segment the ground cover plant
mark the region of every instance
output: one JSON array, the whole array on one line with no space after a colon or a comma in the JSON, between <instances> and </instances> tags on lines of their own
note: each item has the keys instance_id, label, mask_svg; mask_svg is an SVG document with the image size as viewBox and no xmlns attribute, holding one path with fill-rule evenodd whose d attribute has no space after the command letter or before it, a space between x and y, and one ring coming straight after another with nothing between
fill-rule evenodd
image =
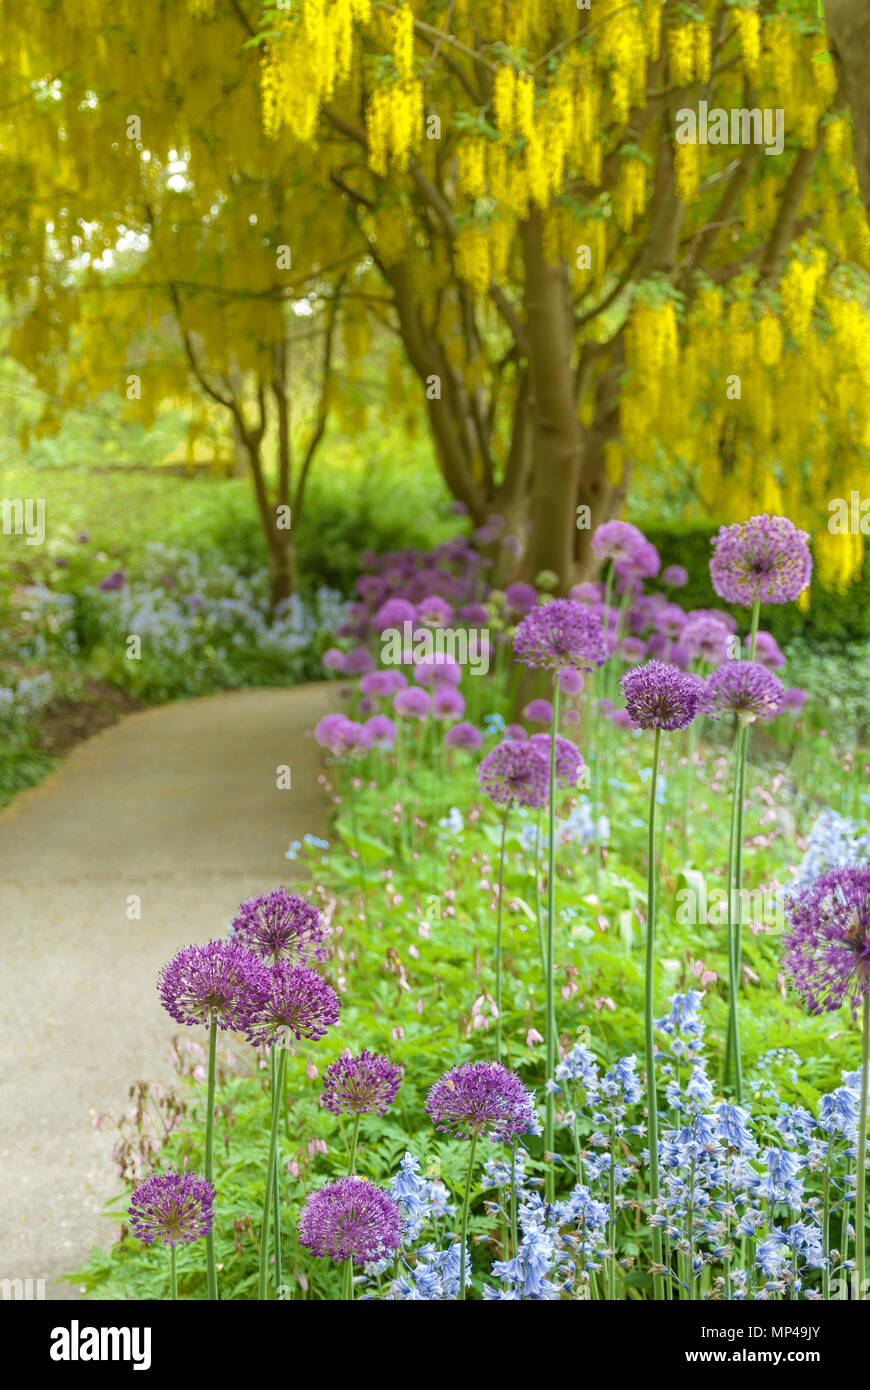
<instances>
[{"instance_id":1,"label":"ground cover plant","mask_svg":"<svg viewBox=\"0 0 870 1390\"><path fill-rule=\"evenodd\" d=\"M721 530L710 552L715 591L744 614L681 607L685 570L660 568L655 548L629 523L605 523L593 537L603 577L554 599L547 583L500 585L502 524L420 551L371 554L322 664L337 678L347 704L316 727L334 813L329 842L309 835L286 850L309 884L267 885L204 945L180 948L160 977L161 1000L178 1025L176 1088L138 1086L118 1136L120 1241L70 1276L93 1297L430 1300L803 1299L847 1297L865 1278L865 1164L870 914L868 749L839 746L836 729L805 725L805 691L763 624L768 606L797 600L811 576L807 537L782 517L760 516Z\"/></svg>"}]
</instances>

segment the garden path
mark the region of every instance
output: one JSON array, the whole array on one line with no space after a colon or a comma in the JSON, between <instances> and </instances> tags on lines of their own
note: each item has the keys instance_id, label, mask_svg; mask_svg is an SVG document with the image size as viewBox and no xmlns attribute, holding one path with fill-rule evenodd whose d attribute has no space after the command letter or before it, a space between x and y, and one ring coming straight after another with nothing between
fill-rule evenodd
<instances>
[{"instance_id":1,"label":"garden path","mask_svg":"<svg viewBox=\"0 0 870 1390\"><path fill-rule=\"evenodd\" d=\"M46 781L22 795L0 815L0 1137L0 1278L46 1279L46 1297L75 1298L76 1293L54 1282L83 1261L93 1243L110 1244L114 1227L99 1209L120 1188L111 1157L112 1129L94 1130L94 1116L123 1114L133 1081L170 1079L169 1042L178 1029L161 1008L155 986L160 965L182 945L222 935L239 901L289 880L296 866L284 857L289 841L326 830L327 801L318 779L318 749L306 732L335 702L335 687L320 683L292 689L234 692L136 713L78 746ZM291 767L292 790L277 790L277 769L282 763ZM141 919L128 920L128 901L135 894L141 901Z\"/></svg>"}]
</instances>

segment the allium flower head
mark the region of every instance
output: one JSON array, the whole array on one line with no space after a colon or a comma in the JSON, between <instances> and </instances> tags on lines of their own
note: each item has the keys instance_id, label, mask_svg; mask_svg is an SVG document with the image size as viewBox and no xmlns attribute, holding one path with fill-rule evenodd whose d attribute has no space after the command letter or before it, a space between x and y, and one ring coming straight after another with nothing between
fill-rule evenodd
<instances>
[{"instance_id":1,"label":"allium flower head","mask_svg":"<svg viewBox=\"0 0 870 1390\"><path fill-rule=\"evenodd\" d=\"M463 749L471 751L475 751L481 747L482 741L482 733L477 727L467 721L463 721L450 728L446 734L444 742L446 747Z\"/></svg>"},{"instance_id":2,"label":"allium flower head","mask_svg":"<svg viewBox=\"0 0 870 1390\"><path fill-rule=\"evenodd\" d=\"M782 710L785 692L780 680L757 661L726 661L707 680L703 710L713 718L720 718L726 714L734 714L741 724L748 724L760 719L772 718Z\"/></svg>"},{"instance_id":3,"label":"allium flower head","mask_svg":"<svg viewBox=\"0 0 870 1390\"><path fill-rule=\"evenodd\" d=\"M340 1009L338 994L313 970L306 965L292 965L280 959L269 971L268 990L249 1029L249 1040L256 1046L286 1046L294 1040L308 1039L315 1040L325 1035L327 1028L337 1022Z\"/></svg>"},{"instance_id":4,"label":"allium flower head","mask_svg":"<svg viewBox=\"0 0 870 1390\"><path fill-rule=\"evenodd\" d=\"M555 741L555 773L557 786L564 788L575 786L583 764L583 759L574 743L558 734ZM551 735L543 733L531 735L529 742L531 746L538 749L547 764L549 777L549 764Z\"/></svg>"},{"instance_id":5,"label":"allium flower head","mask_svg":"<svg viewBox=\"0 0 870 1390\"><path fill-rule=\"evenodd\" d=\"M533 1094L525 1088L519 1076L499 1063L475 1062L451 1068L430 1088L425 1107L437 1129L458 1138L469 1139L475 1136L484 1135L498 1141L510 1143L533 1126L536 1119Z\"/></svg>"},{"instance_id":6,"label":"allium flower head","mask_svg":"<svg viewBox=\"0 0 870 1390\"><path fill-rule=\"evenodd\" d=\"M548 791L548 766L540 748L531 741L521 742L509 739L496 746L479 764L477 776L479 786L498 805L507 806L513 803L533 808L540 808L546 803Z\"/></svg>"},{"instance_id":7,"label":"allium flower head","mask_svg":"<svg viewBox=\"0 0 870 1390\"><path fill-rule=\"evenodd\" d=\"M269 986L269 978L267 968L243 945L234 941L214 940L203 945L185 947L163 966L158 985L161 1002L175 1022L189 1026L197 1024L235 1031L245 1031L260 1008Z\"/></svg>"},{"instance_id":8,"label":"allium flower head","mask_svg":"<svg viewBox=\"0 0 870 1390\"><path fill-rule=\"evenodd\" d=\"M402 1234L402 1219L398 1204L383 1189L359 1177L348 1177L326 1185L308 1196L301 1213L298 1227L300 1243L319 1257L329 1256L336 1264L349 1258L359 1262L372 1262L396 1250L400 1243Z\"/></svg>"},{"instance_id":9,"label":"allium flower head","mask_svg":"<svg viewBox=\"0 0 870 1390\"><path fill-rule=\"evenodd\" d=\"M604 523L597 528L591 539L591 547L595 555L602 560L610 559L619 565L632 565L647 542L643 534L635 525L622 521L610 521Z\"/></svg>"},{"instance_id":10,"label":"allium flower head","mask_svg":"<svg viewBox=\"0 0 870 1390\"><path fill-rule=\"evenodd\" d=\"M131 1229L134 1235L149 1245L159 1240L165 1247L191 1243L208 1235L214 1224L213 1208L214 1190L204 1178L190 1172L180 1173L171 1171L153 1174L133 1190L129 1212Z\"/></svg>"},{"instance_id":11,"label":"allium flower head","mask_svg":"<svg viewBox=\"0 0 870 1390\"><path fill-rule=\"evenodd\" d=\"M846 1000L855 1015L859 1004L870 991L870 865L847 865L829 870L799 889L786 903L791 928L786 936L784 966L812 1015L836 1009Z\"/></svg>"},{"instance_id":12,"label":"allium flower head","mask_svg":"<svg viewBox=\"0 0 870 1390\"><path fill-rule=\"evenodd\" d=\"M728 602L751 608L758 599L762 603L782 604L796 599L809 583L812 567L807 533L797 529L788 518L771 515L759 515L741 523L722 527L713 542L713 554L710 561L710 573L715 592Z\"/></svg>"},{"instance_id":13,"label":"allium flower head","mask_svg":"<svg viewBox=\"0 0 870 1390\"><path fill-rule=\"evenodd\" d=\"M326 1068L324 1075L324 1089L320 1103L335 1114L383 1114L394 1099L401 1081L401 1070L384 1057L366 1050L355 1056L347 1052Z\"/></svg>"},{"instance_id":14,"label":"allium flower head","mask_svg":"<svg viewBox=\"0 0 870 1390\"><path fill-rule=\"evenodd\" d=\"M283 888L278 888L265 895L259 895L242 902L230 927L231 937L264 962L272 963L285 958L292 964L301 964L314 957L321 960L325 957L325 931L320 913L308 900Z\"/></svg>"},{"instance_id":15,"label":"allium flower head","mask_svg":"<svg viewBox=\"0 0 870 1390\"><path fill-rule=\"evenodd\" d=\"M627 711L635 727L670 731L687 727L695 718L704 689L704 683L698 678L671 665L653 660L626 672L622 677L621 686L626 702Z\"/></svg>"},{"instance_id":16,"label":"allium flower head","mask_svg":"<svg viewBox=\"0 0 870 1390\"><path fill-rule=\"evenodd\" d=\"M718 665L729 657L731 632L721 619L708 615L691 614L679 638L691 657L700 659L712 665Z\"/></svg>"},{"instance_id":17,"label":"allium flower head","mask_svg":"<svg viewBox=\"0 0 870 1390\"><path fill-rule=\"evenodd\" d=\"M529 612L518 626L514 638L514 654L519 661L529 666L544 668L557 672L566 667L589 670L605 661L606 649L600 623L595 615L571 599L556 599Z\"/></svg>"}]
</instances>

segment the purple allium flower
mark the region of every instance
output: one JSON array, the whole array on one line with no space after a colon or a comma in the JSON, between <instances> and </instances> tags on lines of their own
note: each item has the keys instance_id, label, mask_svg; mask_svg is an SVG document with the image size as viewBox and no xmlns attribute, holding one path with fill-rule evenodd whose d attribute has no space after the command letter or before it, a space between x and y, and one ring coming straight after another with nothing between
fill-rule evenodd
<instances>
[{"instance_id":1,"label":"purple allium flower","mask_svg":"<svg viewBox=\"0 0 870 1390\"><path fill-rule=\"evenodd\" d=\"M458 723L449 729L445 736L445 747L458 748L476 752L481 746L483 740L481 731L468 721Z\"/></svg>"},{"instance_id":2,"label":"purple allium flower","mask_svg":"<svg viewBox=\"0 0 870 1390\"><path fill-rule=\"evenodd\" d=\"M481 1135L510 1144L532 1126L535 1120L534 1096L523 1084L519 1076L499 1063L480 1061L451 1068L430 1088L425 1107L437 1130L447 1133L456 1138L467 1139Z\"/></svg>"},{"instance_id":3,"label":"purple allium flower","mask_svg":"<svg viewBox=\"0 0 870 1390\"><path fill-rule=\"evenodd\" d=\"M807 698L808 692L804 689L797 687L790 687L785 690L783 701L784 708L793 710L798 713L802 708Z\"/></svg>"},{"instance_id":4,"label":"purple allium flower","mask_svg":"<svg viewBox=\"0 0 870 1390\"><path fill-rule=\"evenodd\" d=\"M121 570L115 570L101 581L97 587L102 591L115 591L123 588L126 580L125 572Z\"/></svg>"},{"instance_id":5,"label":"purple allium flower","mask_svg":"<svg viewBox=\"0 0 870 1390\"><path fill-rule=\"evenodd\" d=\"M553 713L552 703L544 699L533 699L522 711L523 717L532 723L538 723L546 725L551 724Z\"/></svg>"},{"instance_id":6,"label":"purple allium flower","mask_svg":"<svg viewBox=\"0 0 870 1390\"><path fill-rule=\"evenodd\" d=\"M340 1007L338 995L314 970L304 965L292 965L280 959L268 973L268 988L247 1033L254 1046L284 1046L304 1038L316 1040L325 1035L327 1028L338 1021Z\"/></svg>"},{"instance_id":7,"label":"purple allium flower","mask_svg":"<svg viewBox=\"0 0 870 1390\"><path fill-rule=\"evenodd\" d=\"M724 610L712 609L694 609L688 615L689 619L702 618L714 618L724 624L730 633L736 634L738 626L736 619L729 613Z\"/></svg>"},{"instance_id":8,"label":"purple allium flower","mask_svg":"<svg viewBox=\"0 0 870 1390\"><path fill-rule=\"evenodd\" d=\"M241 904L230 926L231 937L265 963L273 964L281 958L293 964L302 964L314 957L321 960L325 957L326 932L318 909L305 898L280 887L264 895L255 896Z\"/></svg>"},{"instance_id":9,"label":"purple allium flower","mask_svg":"<svg viewBox=\"0 0 870 1390\"><path fill-rule=\"evenodd\" d=\"M759 630L756 635L756 644L755 659L769 670L778 670L786 664L786 658L772 634L763 630ZM748 654L751 649L751 635L747 634L744 640L744 645Z\"/></svg>"},{"instance_id":10,"label":"purple allium flower","mask_svg":"<svg viewBox=\"0 0 870 1390\"><path fill-rule=\"evenodd\" d=\"M628 636L621 640L618 648L619 654L625 662L633 664L640 662L647 653L647 643L637 636Z\"/></svg>"},{"instance_id":11,"label":"purple allium flower","mask_svg":"<svg viewBox=\"0 0 870 1390\"><path fill-rule=\"evenodd\" d=\"M556 672L567 667L589 670L603 662L606 652L601 626L596 616L570 599L556 599L531 611L518 626L514 638L514 654L519 661L531 667L542 667Z\"/></svg>"},{"instance_id":12,"label":"purple allium flower","mask_svg":"<svg viewBox=\"0 0 870 1390\"><path fill-rule=\"evenodd\" d=\"M811 1015L833 1010L848 1001L854 1017L859 1004L870 990L870 865L847 865L832 869L794 891L787 903L790 930L786 937L784 966Z\"/></svg>"},{"instance_id":13,"label":"purple allium flower","mask_svg":"<svg viewBox=\"0 0 870 1390\"><path fill-rule=\"evenodd\" d=\"M460 607L458 615L462 622L473 627L485 626L489 620L489 614L485 606L477 602L473 602Z\"/></svg>"},{"instance_id":14,"label":"purple allium flower","mask_svg":"<svg viewBox=\"0 0 870 1390\"><path fill-rule=\"evenodd\" d=\"M158 985L162 1005L177 1023L189 1026L197 1024L235 1031L246 1031L261 1007L269 986L269 971L246 947L234 941L214 940L207 943L185 947L163 966Z\"/></svg>"},{"instance_id":15,"label":"purple allium flower","mask_svg":"<svg viewBox=\"0 0 870 1390\"><path fill-rule=\"evenodd\" d=\"M672 565L665 568L661 575L661 581L666 585L673 587L684 587L688 582L688 571L683 567L679 565Z\"/></svg>"},{"instance_id":16,"label":"purple allium flower","mask_svg":"<svg viewBox=\"0 0 870 1390\"><path fill-rule=\"evenodd\" d=\"M621 679L621 687L626 700L627 711L635 727L670 731L687 727L695 718L704 689L704 684L700 679L673 666L654 660L626 672Z\"/></svg>"},{"instance_id":17,"label":"purple allium flower","mask_svg":"<svg viewBox=\"0 0 870 1390\"><path fill-rule=\"evenodd\" d=\"M520 724L510 724L505 726L502 732L503 740L524 742L528 741L529 736L527 731Z\"/></svg>"},{"instance_id":18,"label":"purple allium flower","mask_svg":"<svg viewBox=\"0 0 870 1390\"><path fill-rule=\"evenodd\" d=\"M419 662L415 667L414 678L417 683L424 686L428 686L432 684L457 686L460 682L462 674L460 664L445 655L436 655L432 659Z\"/></svg>"},{"instance_id":19,"label":"purple allium flower","mask_svg":"<svg viewBox=\"0 0 870 1390\"><path fill-rule=\"evenodd\" d=\"M76 539L78 543L85 544L89 542L90 538L90 534L86 532L82 532L77 535Z\"/></svg>"},{"instance_id":20,"label":"purple allium flower","mask_svg":"<svg viewBox=\"0 0 870 1390\"><path fill-rule=\"evenodd\" d=\"M558 681L560 690L565 694L572 695L580 693L583 689L585 684L583 674L579 671L571 667L566 667L558 672Z\"/></svg>"},{"instance_id":21,"label":"purple allium flower","mask_svg":"<svg viewBox=\"0 0 870 1390\"><path fill-rule=\"evenodd\" d=\"M729 658L731 634L726 624L717 617L697 613L690 615L682 632L680 640L690 655L711 665L718 665Z\"/></svg>"},{"instance_id":22,"label":"purple allium flower","mask_svg":"<svg viewBox=\"0 0 870 1390\"><path fill-rule=\"evenodd\" d=\"M347 675L362 675L374 669L376 664L373 655L364 647L355 647L345 654L343 672Z\"/></svg>"},{"instance_id":23,"label":"purple allium flower","mask_svg":"<svg viewBox=\"0 0 870 1390\"><path fill-rule=\"evenodd\" d=\"M576 747L570 740L557 735L555 742L555 773L557 786L563 788L575 785L583 764L583 759ZM537 748L547 764L549 776L550 734L541 733L531 736L529 742L531 746Z\"/></svg>"},{"instance_id":24,"label":"purple allium flower","mask_svg":"<svg viewBox=\"0 0 870 1390\"><path fill-rule=\"evenodd\" d=\"M524 616L538 605L538 594L534 587L526 583L516 582L508 586L504 592L504 597L507 608L517 615Z\"/></svg>"},{"instance_id":25,"label":"purple allium flower","mask_svg":"<svg viewBox=\"0 0 870 1390\"><path fill-rule=\"evenodd\" d=\"M394 1252L400 1244L402 1233L402 1220L399 1206L387 1192L362 1178L353 1176L327 1184L308 1196L302 1209L298 1226L300 1243L318 1256L331 1258L336 1264L348 1259L369 1263Z\"/></svg>"},{"instance_id":26,"label":"purple allium flower","mask_svg":"<svg viewBox=\"0 0 870 1390\"><path fill-rule=\"evenodd\" d=\"M326 670L335 673L344 673L345 654L340 649L332 647L328 649L323 655L322 660L322 664Z\"/></svg>"},{"instance_id":27,"label":"purple allium flower","mask_svg":"<svg viewBox=\"0 0 870 1390\"><path fill-rule=\"evenodd\" d=\"M384 715L374 715L366 721L365 727L372 747L387 749L394 745L396 737L396 727L393 721Z\"/></svg>"},{"instance_id":28,"label":"purple allium flower","mask_svg":"<svg viewBox=\"0 0 870 1390\"><path fill-rule=\"evenodd\" d=\"M569 593L570 599L584 606L593 606L601 603L606 591L604 585L599 582L584 582L572 587Z\"/></svg>"},{"instance_id":29,"label":"purple allium flower","mask_svg":"<svg viewBox=\"0 0 870 1390\"><path fill-rule=\"evenodd\" d=\"M474 540L480 545L484 546L492 544L499 536L504 529L505 521L501 515L494 513L487 516L482 527L476 529L473 533Z\"/></svg>"},{"instance_id":30,"label":"purple allium flower","mask_svg":"<svg viewBox=\"0 0 870 1390\"><path fill-rule=\"evenodd\" d=\"M335 1114L383 1114L395 1098L401 1079L401 1070L382 1055L365 1050L355 1057L348 1051L327 1067L324 1073L324 1088L320 1104Z\"/></svg>"},{"instance_id":31,"label":"purple allium flower","mask_svg":"<svg viewBox=\"0 0 870 1390\"><path fill-rule=\"evenodd\" d=\"M430 704L430 697L424 690L417 686L413 686L398 692L393 699L393 708L397 715L410 718L425 719L429 712Z\"/></svg>"},{"instance_id":32,"label":"purple allium flower","mask_svg":"<svg viewBox=\"0 0 870 1390\"><path fill-rule=\"evenodd\" d=\"M453 615L453 610L450 604L436 593L423 599L418 606L416 615L418 620L428 627L446 627L450 622Z\"/></svg>"},{"instance_id":33,"label":"purple allium flower","mask_svg":"<svg viewBox=\"0 0 870 1390\"><path fill-rule=\"evenodd\" d=\"M164 1246L189 1244L208 1235L214 1225L213 1205L215 1192L206 1179L190 1172L167 1172L153 1174L134 1189L129 1210L131 1232L149 1246L159 1239Z\"/></svg>"},{"instance_id":34,"label":"purple allium flower","mask_svg":"<svg viewBox=\"0 0 870 1390\"><path fill-rule=\"evenodd\" d=\"M478 784L498 806L508 806L514 803L533 808L540 808L546 803L548 792L548 769L546 760L539 747L533 746L532 741L522 742L507 740L493 749L480 763L477 774Z\"/></svg>"},{"instance_id":35,"label":"purple allium flower","mask_svg":"<svg viewBox=\"0 0 870 1390\"><path fill-rule=\"evenodd\" d=\"M683 609L678 604L666 604L657 611L653 621L660 632L673 641L679 638L687 623L687 617Z\"/></svg>"},{"instance_id":36,"label":"purple allium flower","mask_svg":"<svg viewBox=\"0 0 870 1390\"><path fill-rule=\"evenodd\" d=\"M363 675L360 681L360 690L362 695L383 698L393 693L393 673L385 670L374 670Z\"/></svg>"},{"instance_id":37,"label":"purple allium flower","mask_svg":"<svg viewBox=\"0 0 870 1390\"><path fill-rule=\"evenodd\" d=\"M332 753L338 757L348 756L352 757L365 753L370 746L368 733L364 725L358 722L344 719L342 723L335 727L331 749Z\"/></svg>"},{"instance_id":38,"label":"purple allium flower","mask_svg":"<svg viewBox=\"0 0 870 1390\"><path fill-rule=\"evenodd\" d=\"M314 736L317 743L332 752L336 752L340 749L339 735L344 725L350 722L345 714L335 713L321 717L314 729Z\"/></svg>"},{"instance_id":39,"label":"purple allium flower","mask_svg":"<svg viewBox=\"0 0 870 1390\"><path fill-rule=\"evenodd\" d=\"M601 560L609 559L620 565L632 564L647 542L641 531L630 523L622 521L608 521L599 526L591 537L591 547L595 555Z\"/></svg>"},{"instance_id":40,"label":"purple allium flower","mask_svg":"<svg viewBox=\"0 0 870 1390\"><path fill-rule=\"evenodd\" d=\"M797 529L788 518L761 514L741 523L722 527L713 542L713 554L710 561L710 573L715 592L728 602L751 608L755 602L781 604L796 599L809 583L812 567L807 533Z\"/></svg>"},{"instance_id":41,"label":"purple allium flower","mask_svg":"<svg viewBox=\"0 0 870 1390\"><path fill-rule=\"evenodd\" d=\"M613 709L606 716L615 727L625 729L635 728L636 727L627 709Z\"/></svg>"},{"instance_id":42,"label":"purple allium flower","mask_svg":"<svg viewBox=\"0 0 870 1390\"><path fill-rule=\"evenodd\" d=\"M376 631L380 633L389 628L401 628L405 622L415 623L416 614L414 606L405 599L395 597L389 599L378 609L373 618L373 624Z\"/></svg>"},{"instance_id":43,"label":"purple allium flower","mask_svg":"<svg viewBox=\"0 0 870 1390\"><path fill-rule=\"evenodd\" d=\"M746 661L727 661L718 667L707 680L704 698L704 712L717 719L727 714L734 714L741 724L749 724L758 719L772 718L782 710L785 691L779 679L758 662Z\"/></svg>"},{"instance_id":44,"label":"purple allium flower","mask_svg":"<svg viewBox=\"0 0 870 1390\"><path fill-rule=\"evenodd\" d=\"M432 697L432 714L435 719L450 722L459 719L465 710L465 701L462 695L450 685L443 685L436 688Z\"/></svg>"}]
</instances>

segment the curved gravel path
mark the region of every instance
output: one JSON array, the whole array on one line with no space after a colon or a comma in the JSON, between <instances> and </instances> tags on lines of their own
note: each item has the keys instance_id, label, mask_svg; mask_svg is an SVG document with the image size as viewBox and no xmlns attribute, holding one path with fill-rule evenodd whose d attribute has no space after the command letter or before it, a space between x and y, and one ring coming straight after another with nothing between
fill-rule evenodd
<instances>
[{"instance_id":1,"label":"curved gravel path","mask_svg":"<svg viewBox=\"0 0 870 1390\"><path fill-rule=\"evenodd\" d=\"M0 817L0 1277L46 1279L46 1297L75 1298L75 1293L53 1282L82 1262L92 1244L111 1242L114 1228L99 1210L120 1188L111 1159L112 1133L93 1129L94 1115L123 1113L132 1081L169 1078L168 1042L178 1030L159 1005L155 985L160 964L181 945L222 934L239 901L289 880L295 865L284 857L289 841L326 829L326 798L318 783L318 749L306 732L335 702L335 686L316 684L293 689L234 692L136 713L77 747L48 780L21 796ZM276 769L283 763L291 767L292 790L278 790ZM128 920L128 899L141 899L141 919Z\"/></svg>"}]
</instances>

